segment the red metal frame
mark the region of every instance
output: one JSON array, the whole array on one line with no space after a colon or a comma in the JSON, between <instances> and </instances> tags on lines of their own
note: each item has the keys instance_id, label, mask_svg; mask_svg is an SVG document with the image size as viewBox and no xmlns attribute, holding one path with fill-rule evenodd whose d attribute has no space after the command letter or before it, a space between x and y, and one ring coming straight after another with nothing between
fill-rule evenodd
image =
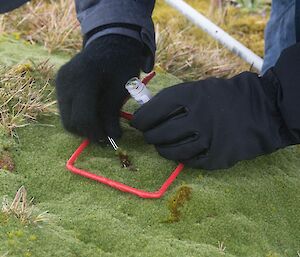
<instances>
[{"instance_id":1,"label":"red metal frame","mask_svg":"<svg viewBox=\"0 0 300 257\"><path fill-rule=\"evenodd\" d=\"M162 197L168 188L173 182L179 174L184 168L184 164L180 163L173 171L167 180L163 184L160 189L154 192L150 192L135 188L102 176L77 168L74 165L76 161L85 148L89 145L89 140L85 139L78 148L72 155L68 161L67 160L66 168L75 174L91 179L109 186L118 190L136 195L142 198L158 198ZM146 84L156 75L153 71L143 79L143 83ZM132 119L132 114L122 111L120 116L128 120Z\"/></svg>"}]
</instances>

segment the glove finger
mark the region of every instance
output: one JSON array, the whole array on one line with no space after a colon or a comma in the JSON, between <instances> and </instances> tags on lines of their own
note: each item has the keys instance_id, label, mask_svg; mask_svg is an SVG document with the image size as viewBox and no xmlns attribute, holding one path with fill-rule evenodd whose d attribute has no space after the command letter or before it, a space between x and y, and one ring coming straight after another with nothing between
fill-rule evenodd
<instances>
[{"instance_id":1,"label":"glove finger","mask_svg":"<svg viewBox=\"0 0 300 257\"><path fill-rule=\"evenodd\" d=\"M102 98L103 98L103 101L100 107L100 111L102 119L104 124L104 128L106 135L116 139L121 137L122 133L122 132L120 124L120 110L128 94L127 90L119 85L116 86L121 87L117 89L119 90L113 90L111 89L106 91Z\"/></svg>"},{"instance_id":2,"label":"glove finger","mask_svg":"<svg viewBox=\"0 0 300 257\"><path fill-rule=\"evenodd\" d=\"M104 130L106 135L112 138L117 139L121 137L122 136L122 132L120 124L120 120L119 116L115 117L116 116L112 116L104 119Z\"/></svg>"},{"instance_id":3,"label":"glove finger","mask_svg":"<svg viewBox=\"0 0 300 257\"><path fill-rule=\"evenodd\" d=\"M72 106L72 124L75 125L79 135L88 137L91 140L95 142L103 138L104 134L103 128L100 121L100 115L98 111L97 99L96 95L92 94L91 92L87 92L85 87L82 87L80 91L75 95Z\"/></svg>"},{"instance_id":4,"label":"glove finger","mask_svg":"<svg viewBox=\"0 0 300 257\"><path fill-rule=\"evenodd\" d=\"M200 139L196 140L190 140L185 143L170 145L162 145L164 146L157 145L156 148L160 155L167 159L173 160L176 161L181 161L188 160L195 157L196 156L202 155L206 155L208 148L208 144Z\"/></svg>"},{"instance_id":5,"label":"glove finger","mask_svg":"<svg viewBox=\"0 0 300 257\"><path fill-rule=\"evenodd\" d=\"M62 120L64 125L67 130L81 136L87 137L93 141L97 141L103 132L101 132L101 128L99 124L99 116L97 112L96 103L101 89L98 85L97 69L92 65L87 65L87 61L84 57L82 53L80 53L73 57L71 61L62 66L58 72L56 79L57 96Z\"/></svg>"},{"instance_id":6,"label":"glove finger","mask_svg":"<svg viewBox=\"0 0 300 257\"><path fill-rule=\"evenodd\" d=\"M194 137L199 133L186 125L189 125L186 115L185 114L181 117L178 117L170 119L151 129L144 132L144 137L146 142L150 144L160 145L173 144L180 143L180 141L184 140L190 137Z\"/></svg>"},{"instance_id":7,"label":"glove finger","mask_svg":"<svg viewBox=\"0 0 300 257\"><path fill-rule=\"evenodd\" d=\"M61 102L58 98L58 104L60 112L61 120L64 127L67 131L74 133L76 133L76 125L75 127L71 120L72 114L72 101L70 100L65 99L62 101Z\"/></svg>"},{"instance_id":8,"label":"glove finger","mask_svg":"<svg viewBox=\"0 0 300 257\"><path fill-rule=\"evenodd\" d=\"M208 152L206 155L201 155L201 154L192 158L188 160L184 160L183 163L187 166L193 168L201 168L207 170L227 169L231 167L236 163L237 163L237 160L233 161L234 160L228 161L230 160L223 160L220 158L212 158Z\"/></svg>"},{"instance_id":9,"label":"glove finger","mask_svg":"<svg viewBox=\"0 0 300 257\"><path fill-rule=\"evenodd\" d=\"M58 102L58 106L60 111L61 120L63 125L66 130L73 133L77 133L75 124L72 124L72 119L71 121L72 113L72 108L74 93L74 91L70 90L70 89L74 86L70 84L70 74L69 65L67 64L63 66L62 66L58 72L56 78L55 82L56 86L56 93Z\"/></svg>"},{"instance_id":10,"label":"glove finger","mask_svg":"<svg viewBox=\"0 0 300 257\"><path fill-rule=\"evenodd\" d=\"M211 170L214 169L210 162L209 161L209 157L205 155L200 155L202 154L195 156L192 158L184 160L181 162L185 164L185 166L192 168L199 168L207 170Z\"/></svg>"},{"instance_id":11,"label":"glove finger","mask_svg":"<svg viewBox=\"0 0 300 257\"><path fill-rule=\"evenodd\" d=\"M148 130L158 125L175 116L187 112L184 106L177 102L176 101L176 97L172 99L172 95L167 94L167 91L163 90L163 91L154 97L148 102L138 109L134 114L133 119L130 124L135 128L143 132Z\"/></svg>"}]
</instances>

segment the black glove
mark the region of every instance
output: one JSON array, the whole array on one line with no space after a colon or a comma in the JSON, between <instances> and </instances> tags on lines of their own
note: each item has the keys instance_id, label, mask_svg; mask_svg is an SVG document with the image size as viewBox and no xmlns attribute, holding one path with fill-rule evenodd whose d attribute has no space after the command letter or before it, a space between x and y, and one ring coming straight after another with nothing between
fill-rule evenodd
<instances>
[{"instance_id":1,"label":"black glove","mask_svg":"<svg viewBox=\"0 0 300 257\"><path fill-rule=\"evenodd\" d=\"M240 160L249 159L263 154L270 153L287 145L299 143L300 133L300 115L299 111L300 83L299 69L300 65L300 50L299 45L284 52L275 67L271 69L262 77L250 72L245 72L228 80L212 78L201 81L180 84L163 90L136 112L132 121L132 126L144 132L146 142L154 144L158 152L165 158L182 162L189 166L210 169L228 168ZM291 117L283 117L281 113L282 109L295 111L289 114ZM288 101L287 95L291 95L292 101ZM286 108L288 104L291 108Z\"/></svg>"},{"instance_id":2,"label":"black glove","mask_svg":"<svg viewBox=\"0 0 300 257\"><path fill-rule=\"evenodd\" d=\"M62 122L66 130L78 135L86 137L93 141L104 139L106 135L116 138L121 137L121 131L119 121L119 113L124 101L128 95L127 91L124 86L129 79L135 76L139 76L142 61L141 59L143 46L139 41L125 36L117 35L108 35L99 38L93 41L84 49L66 64L62 66L57 75L56 82L56 88L58 101Z\"/></svg>"}]
</instances>

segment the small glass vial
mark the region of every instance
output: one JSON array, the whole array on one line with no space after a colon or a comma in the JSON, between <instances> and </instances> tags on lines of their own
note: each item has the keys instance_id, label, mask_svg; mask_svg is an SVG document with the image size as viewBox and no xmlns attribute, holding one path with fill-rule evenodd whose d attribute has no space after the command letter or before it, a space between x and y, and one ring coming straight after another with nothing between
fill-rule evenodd
<instances>
[{"instance_id":1,"label":"small glass vial","mask_svg":"<svg viewBox=\"0 0 300 257\"><path fill-rule=\"evenodd\" d=\"M133 98L141 105L142 105L149 101L152 97L151 93L147 87L143 84L141 80L140 80L136 77L135 77L131 79L126 83L125 87Z\"/></svg>"}]
</instances>

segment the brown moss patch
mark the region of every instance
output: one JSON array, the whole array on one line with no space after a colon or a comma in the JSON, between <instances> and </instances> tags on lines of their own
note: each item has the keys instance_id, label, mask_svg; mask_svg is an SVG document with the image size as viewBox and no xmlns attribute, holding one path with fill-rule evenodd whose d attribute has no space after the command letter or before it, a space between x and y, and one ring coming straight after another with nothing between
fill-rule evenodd
<instances>
[{"instance_id":1,"label":"brown moss patch","mask_svg":"<svg viewBox=\"0 0 300 257\"><path fill-rule=\"evenodd\" d=\"M181 213L180 209L182 208L185 203L191 199L192 188L186 185L184 185L180 187L179 188L176 192L168 201L167 205L170 212L170 216L166 222L168 223L172 223L177 222L181 219Z\"/></svg>"},{"instance_id":2,"label":"brown moss patch","mask_svg":"<svg viewBox=\"0 0 300 257\"><path fill-rule=\"evenodd\" d=\"M126 151L120 148L118 148L116 152L116 154L118 157L120 161L121 165L122 168L126 168L132 171L137 171L137 170L133 165L131 161L129 156Z\"/></svg>"},{"instance_id":3,"label":"brown moss patch","mask_svg":"<svg viewBox=\"0 0 300 257\"><path fill-rule=\"evenodd\" d=\"M0 169L2 169L7 170L12 172L15 168L15 165L13 160L9 152L7 151L3 151L0 155Z\"/></svg>"}]
</instances>

